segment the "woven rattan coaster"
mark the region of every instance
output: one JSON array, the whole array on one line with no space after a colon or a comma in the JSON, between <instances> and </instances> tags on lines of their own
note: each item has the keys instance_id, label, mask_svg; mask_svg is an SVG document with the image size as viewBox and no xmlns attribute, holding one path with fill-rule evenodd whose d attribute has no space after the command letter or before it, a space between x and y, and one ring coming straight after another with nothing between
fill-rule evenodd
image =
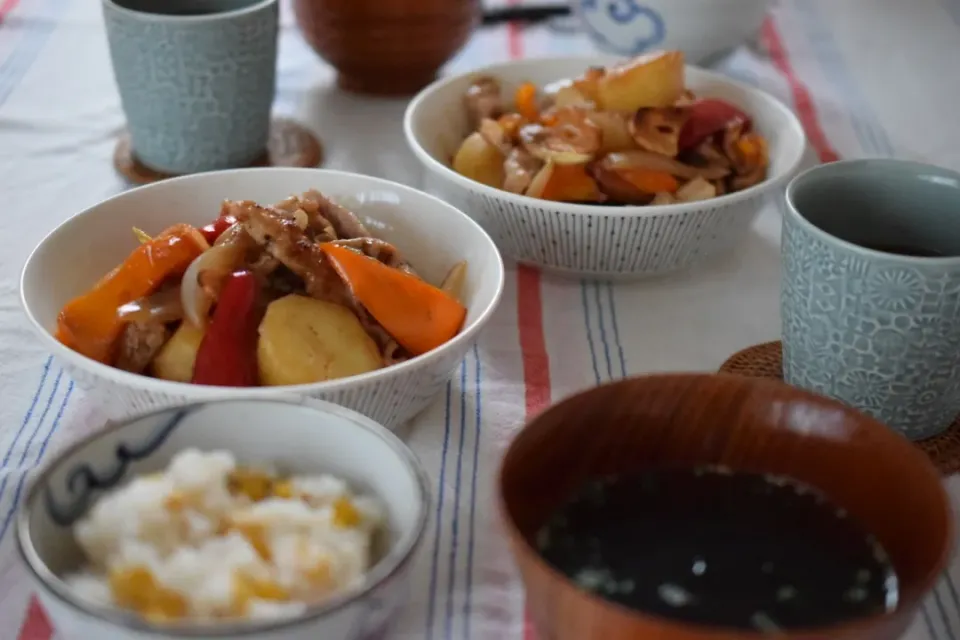
<instances>
[{"instance_id":1,"label":"woven rattan coaster","mask_svg":"<svg viewBox=\"0 0 960 640\"><path fill-rule=\"evenodd\" d=\"M250 166L281 167L315 167L321 164L323 157L322 145L312 131L298 122L284 118L273 118L267 151ZM114 166L126 179L135 184L146 184L166 179L174 176L145 167L135 156L131 147L129 135L125 131L118 140L114 153Z\"/></svg>"},{"instance_id":2,"label":"woven rattan coaster","mask_svg":"<svg viewBox=\"0 0 960 640\"><path fill-rule=\"evenodd\" d=\"M752 346L736 353L726 360L720 368L721 372L750 376L782 379L782 353L780 340ZM923 440L915 442L931 459L946 476L960 471L960 416L946 431L939 435Z\"/></svg>"}]
</instances>

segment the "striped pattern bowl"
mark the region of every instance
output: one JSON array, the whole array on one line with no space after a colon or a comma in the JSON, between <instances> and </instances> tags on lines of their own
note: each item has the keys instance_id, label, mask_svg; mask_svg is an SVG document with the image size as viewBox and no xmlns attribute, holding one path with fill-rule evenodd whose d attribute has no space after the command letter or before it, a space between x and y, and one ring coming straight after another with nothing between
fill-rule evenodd
<instances>
[{"instance_id":1,"label":"striped pattern bowl","mask_svg":"<svg viewBox=\"0 0 960 640\"><path fill-rule=\"evenodd\" d=\"M768 138L771 157L770 178L749 189L705 201L662 206L635 206L613 207L552 202L506 192L463 177L449 166L452 157L469 128L461 98L474 77L482 73L499 79L508 93L527 80L542 86L553 81L578 75L590 66L611 64L616 59L605 57L572 57L522 60L495 65L477 71L440 80L421 92L406 109L404 128L407 143L426 168L426 189L461 207L485 227L506 257L560 274L607 279L633 279L683 269L726 251L742 238L768 198L780 196L787 180L795 173L803 157L806 142L801 124L789 109L770 95L712 72L687 67L687 85L699 95L727 99L753 116L756 128Z\"/></svg>"},{"instance_id":2,"label":"striped pattern bowl","mask_svg":"<svg viewBox=\"0 0 960 640\"><path fill-rule=\"evenodd\" d=\"M452 206L417 190L380 179L336 171L288 168L256 168L204 173L170 180L127 191L73 216L44 238L29 257L21 277L21 302L34 330L79 386L93 395L109 418L118 419L172 406L219 399L253 398L266 399L292 395L315 398L348 407L394 430L426 408L443 387L496 309L504 284L503 262L492 240L473 220ZM468 312L462 332L439 348L395 366L343 379L304 385L239 389L177 383L129 373L94 361L60 344L52 335L58 312L67 301L88 288L129 254L135 242L130 228L136 226L153 234L178 221L202 226L217 216L222 199L247 199L269 203L314 188L342 201L359 214L378 235L396 246L428 281L439 282L452 264L465 259L468 265L464 296Z\"/></svg>"}]
</instances>

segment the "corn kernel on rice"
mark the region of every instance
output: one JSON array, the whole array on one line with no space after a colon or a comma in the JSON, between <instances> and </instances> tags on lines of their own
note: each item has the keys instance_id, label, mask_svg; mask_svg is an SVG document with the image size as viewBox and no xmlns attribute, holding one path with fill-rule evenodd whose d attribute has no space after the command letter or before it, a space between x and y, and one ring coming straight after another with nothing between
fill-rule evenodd
<instances>
[{"instance_id":1,"label":"corn kernel on rice","mask_svg":"<svg viewBox=\"0 0 960 640\"><path fill-rule=\"evenodd\" d=\"M103 496L74 528L75 537L89 563L66 579L79 595L92 602L131 609L150 621L238 619L266 619L295 616L309 605L361 584L372 563L373 537L384 521L383 509L375 498L354 494L346 482L330 475L281 477L267 470L239 466L232 454L223 451L203 452L191 449L177 454L164 472L138 477L125 486Z\"/></svg>"}]
</instances>

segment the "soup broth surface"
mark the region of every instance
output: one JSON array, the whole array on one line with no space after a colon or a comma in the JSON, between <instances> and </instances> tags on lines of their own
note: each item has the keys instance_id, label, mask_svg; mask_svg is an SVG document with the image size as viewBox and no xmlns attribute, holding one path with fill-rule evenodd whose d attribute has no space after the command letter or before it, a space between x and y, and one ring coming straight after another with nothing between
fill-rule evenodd
<instances>
[{"instance_id":1,"label":"soup broth surface","mask_svg":"<svg viewBox=\"0 0 960 640\"><path fill-rule=\"evenodd\" d=\"M880 543L846 513L813 488L784 477L727 471L721 468L655 469L633 475L593 480L582 487L541 529L535 542L545 560L587 590L609 600L646 613L695 624L712 625L774 634L783 630L821 626L895 609L898 600L897 579L889 558Z\"/></svg>"}]
</instances>

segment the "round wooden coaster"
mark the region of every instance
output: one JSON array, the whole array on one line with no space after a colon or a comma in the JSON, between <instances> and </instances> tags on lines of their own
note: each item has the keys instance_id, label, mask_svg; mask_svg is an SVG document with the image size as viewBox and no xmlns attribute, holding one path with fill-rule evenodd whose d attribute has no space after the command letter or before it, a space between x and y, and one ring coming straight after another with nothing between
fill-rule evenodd
<instances>
[{"instance_id":1,"label":"round wooden coaster","mask_svg":"<svg viewBox=\"0 0 960 640\"><path fill-rule=\"evenodd\" d=\"M720 368L721 372L750 376L782 379L782 353L780 340L752 346L736 353L726 360ZM950 475L960 471L960 416L946 431L936 436L915 442L931 459L944 475Z\"/></svg>"},{"instance_id":2,"label":"round wooden coaster","mask_svg":"<svg viewBox=\"0 0 960 640\"><path fill-rule=\"evenodd\" d=\"M321 165L323 158L322 145L310 129L293 120L285 118L274 118L272 121L268 147L264 154L249 166L256 167L315 167ZM132 151L129 134L124 130L117 142L114 153L114 165L118 172L131 182L137 184L147 184L176 176L154 170L141 164Z\"/></svg>"}]
</instances>

